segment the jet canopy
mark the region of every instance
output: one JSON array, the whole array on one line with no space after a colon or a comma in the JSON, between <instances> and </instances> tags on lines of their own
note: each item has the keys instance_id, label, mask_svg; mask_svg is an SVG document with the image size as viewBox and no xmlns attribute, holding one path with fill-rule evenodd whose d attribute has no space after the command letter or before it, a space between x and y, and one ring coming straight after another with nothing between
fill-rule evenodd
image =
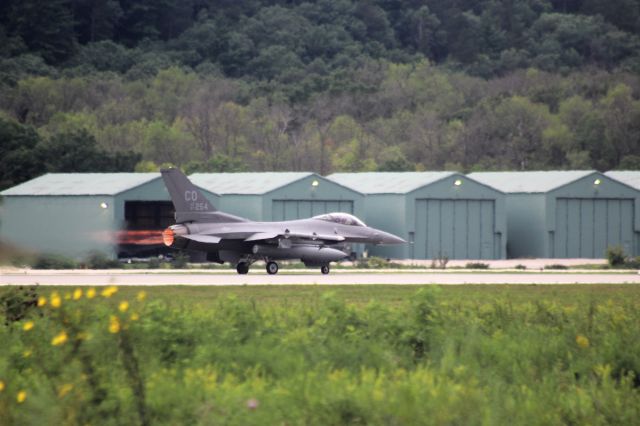
<instances>
[{"instance_id":1,"label":"jet canopy","mask_svg":"<svg viewBox=\"0 0 640 426\"><path fill-rule=\"evenodd\" d=\"M340 212L331 213L315 216L312 218L314 219L346 225L355 226L366 226L364 222L352 215L346 213Z\"/></svg>"}]
</instances>

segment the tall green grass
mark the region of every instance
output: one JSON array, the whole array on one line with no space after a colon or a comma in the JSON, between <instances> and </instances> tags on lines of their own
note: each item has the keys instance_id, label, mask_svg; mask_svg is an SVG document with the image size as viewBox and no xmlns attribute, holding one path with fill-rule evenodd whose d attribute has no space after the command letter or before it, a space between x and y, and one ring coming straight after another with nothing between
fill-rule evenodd
<instances>
[{"instance_id":1,"label":"tall green grass","mask_svg":"<svg viewBox=\"0 0 640 426\"><path fill-rule=\"evenodd\" d=\"M330 292L314 287L214 289L210 288L171 288L146 290L122 288L38 290L39 306L34 306L31 292L23 297L17 289L4 289L4 326L0 327L0 424L171 424L224 424L239 425L290 424L634 424L640 416L640 326L640 300L637 286L587 287L495 287L444 288L374 287L338 288Z\"/></svg>"}]
</instances>

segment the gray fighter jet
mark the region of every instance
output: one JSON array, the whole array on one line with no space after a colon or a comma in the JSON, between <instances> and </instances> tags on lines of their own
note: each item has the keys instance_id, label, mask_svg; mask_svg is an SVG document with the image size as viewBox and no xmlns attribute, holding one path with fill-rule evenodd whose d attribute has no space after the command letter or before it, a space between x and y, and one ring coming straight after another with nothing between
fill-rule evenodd
<instances>
[{"instance_id":1,"label":"gray fighter jet","mask_svg":"<svg viewBox=\"0 0 640 426\"><path fill-rule=\"evenodd\" d=\"M169 227L162 234L165 245L175 248L207 252L207 259L219 263L229 262L236 265L236 269L239 274L248 274L250 265L257 260L265 260L268 274L275 274L279 271L276 260L299 259L308 267L320 267L322 274L328 274L330 262L345 259L348 255L344 250L347 243L395 244L406 243L403 239L389 233L366 226L361 220L349 214L343 213L329 213L307 219L276 222L256 222L219 211L212 205L181 171L175 168L161 170L164 182L174 204L176 224Z\"/></svg>"}]
</instances>

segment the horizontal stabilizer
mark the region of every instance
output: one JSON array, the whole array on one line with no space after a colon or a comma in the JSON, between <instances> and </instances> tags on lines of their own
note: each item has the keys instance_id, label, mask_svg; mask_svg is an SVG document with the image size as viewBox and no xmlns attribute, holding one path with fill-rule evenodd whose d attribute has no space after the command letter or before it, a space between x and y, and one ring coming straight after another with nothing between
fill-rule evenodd
<instances>
[{"instance_id":1,"label":"horizontal stabilizer","mask_svg":"<svg viewBox=\"0 0 640 426\"><path fill-rule=\"evenodd\" d=\"M248 242L253 241L263 240L272 239L277 237L281 235L282 234L274 233L256 233L243 240Z\"/></svg>"},{"instance_id":2,"label":"horizontal stabilizer","mask_svg":"<svg viewBox=\"0 0 640 426\"><path fill-rule=\"evenodd\" d=\"M212 235L194 234L190 234L186 235L182 235L183 238L186 238L196 242L205 243L216 244L220 242L221 238L217 236Z\"/></svg>"}]
</instances>

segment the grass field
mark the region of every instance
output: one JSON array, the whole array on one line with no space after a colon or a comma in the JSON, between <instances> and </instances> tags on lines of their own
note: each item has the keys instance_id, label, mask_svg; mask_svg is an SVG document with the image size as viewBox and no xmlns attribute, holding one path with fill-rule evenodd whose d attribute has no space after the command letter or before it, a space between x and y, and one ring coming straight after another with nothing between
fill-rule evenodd
<instances>
[{"instance_id":1,"label":"grass field","mask_svg":"<svg viewBox=\"0 0 640 426\"><path fill-rule=\"evenodd\" d=\"M640 341L640 285L589 285L581 286L467 285L442 287L390 286L332 286L162 287L1 289L0 368L0 424L123 424L225 424L237 425L266 424L637 424L640 413Z\"/></svg>"}]
</instances>

